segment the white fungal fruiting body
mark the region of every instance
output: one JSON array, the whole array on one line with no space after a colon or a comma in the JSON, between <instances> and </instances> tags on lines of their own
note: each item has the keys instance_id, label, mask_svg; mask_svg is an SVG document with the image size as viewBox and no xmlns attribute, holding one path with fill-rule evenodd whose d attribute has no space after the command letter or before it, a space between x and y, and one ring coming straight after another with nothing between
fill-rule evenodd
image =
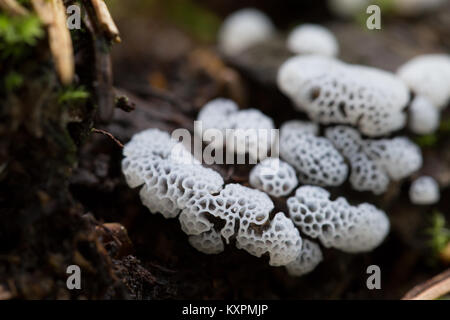
<instances>
[{"instance_id":1,"label":"white fungal fruiting body","mask_svg":"<svg viewBox=\"0 0 450 320\"><path fill-rule=\"evenodd\" d=\"M291 121L281 126L280 143L280 154L283 159L295 167L299 174L299 182L325 186L336 186L342 184L346 179L348 172L348 167L340 153L335 148L331 142L324 138L315 136L312 132L317 132L317 126L299 121Z\"/></svg>"},{"instance_id":2,"label":"white fungal fruiting body","mask_svg":"<svg viewBox=\"0 0 450 320\"><path fill-rule=\"evenodd\" d=\"M172 218L177 216L181 209L185 207L187 201L195 195L200 195L218 192L222 189L223 181L222 177L214 170L202 167L182 145L171 138L168 133L155 129L149 129L135 135L125 147L123 153L125 157L122 162L122 170L129 186L133 188L143 185L140 192L142 202L154 213L159 212L166 218Z\"/></svg>"},{"instance_id":3,"label":"white fungal fruiting body","mask_svg":"<svg viewBox=\"0 0 450 320\"><path fill-rule=\"evenodd\" d=\"M275 216L271 222L268 229L263 230L261 234L252 228L250 224L241 225L236 238L236 248L243 249L255 256L259 257L267 252L270 257L269 265L274 266L284 266L295 260L301 252L302 244L302 240L299 234L298 230L290 219L286 217L283 213L279 212Z\"/></svg>"},{"instance_id":4,"label":"white fungal fruiting body","mask_svg":"<svg viewBox=\"0 0 450 320\"><path fill-rule=\"evenodd\" d=\"M228 152L233 152L239 154L243 154L248 153L251 159L258 160L265 158L270 150L275 137L273 134L274 125L272 119L256 109L251 109L239 110L237 105L231 100L221 98L217 98L207 103L198 114L198 122L202 127L201 133L204 141L211 143L213 148L221 148L225 142Z\"/></svg>"},{"instance_id":5,"label":"white fungal fruiting body","mask_svg":"<svg viewBox=\"0 0 450 320\"><path fill-rule=\"evenodd\" d=\"M432 105L432 103L426 98L422 96L416 96L412 102L409 108L409 127L411 131L417 134L428 134L436 131L439 126L440 118L440 113L438 109Z\"/></svg>"},{"instance_id":6,"label":"white fungal fruiting body","mask_svg":"<svg viewBox=\"0 0 450 320\"><path fill-rule=\"evenodd\" d=\"M253 168L250 173L249 180L251 186L267 193L275 197L283 196L289 194L297 186L298 182L295 171L288 163L276 158L267 158Z\"/></svg>"},{"instance_id":7,"label":"white fungal fruiting body","mask_svg":"<svg viewBox=\"0 0 450 320\"><path fill-rule=\"evenodd\" d=\"M188 234L197 234L207 231L211 228L203 227L199 230L197 222L204 222L208 215L220 218L224 220L225 224L221 231L221 234L229 244L229 239L235 234L235 225L238 220L241 225L251 224L262 225L267 221L270 213L274 206L269 197L263 192L242 186L238 184L229 184L218 194L205 194L191 198L186 207L180 215L180 220L183 230Z\"/></svg>"},{"instance_id":8,"label":"white fungal fruiting body","mask_svg":"<svg viewBox=\"0 0 450 320\"><path fill-rule=\"evenodd\" d=\"M390 178L396 181L404 178L416 171L422 166L422 156L420 148L407 138L405 137L396 137L392 139L370 140L366 140L365 152L387 172Z\"/></svg>"},{"instance_id":9,"label":"white fungal fruiting body","mask_svg":"<svg viewBox=\"0 0 450 320\"><path fill-rule=\"evenodd\" d=\"M402 128L405 124L406 118L404 111L409 98L409 92L405 84L392 74L382 70L363 66L346 64L337 60L328 57L313 55L297 56L287 60L279 69L277 81L279 89L292 99L299 110L306 112L312 120L325 124L337 123L342 124L351 124L357 126L361 132L369 136L380 136Z\"/></svg>"},{"instance_id":10,"label":"white fungal fruiting body","mask_svg":"<svg viewBox=\"0 0 450 320\"><path fill-rule=\"evenodd\" d=\"M189 242L194 248L203 253L208 254L217 254L224 251L224 244L222 239L219 233L216 230L212 229L208 231L198 235L189 236Z\"/></svg>"},{"instance_id":11,"label":"white fungal fruiting body","mask_svg":"<svg viewBox=\"0 0 450 320\"><path fill-rule=\"evenodd\" d=\"M208 221L208 216L219 218L224 221L224 226L219 232L228 244L231 237L235 237L237 247L245 250L251 254L260 257L263 253L268 253L270 257L270 264L274 266L285 265L295 259L301 250L301 238L298 231L289 219L285 217L283 213L277 213L271 222L269 216L274 207L273 203L265 193L236 184L229 184L217 195L208 194L192 198L182 212L179 218L184 232L191 235L198 235L211 230L213 224Z\"/></svg>"},{"instance_id":12,"label":"white fungal fruiting body","mask_svg":"<svg viewBox=\"0 0 450 320\"><path fill-rule=\"evenodd\" d=\"M389 230L389 221L384 212L369 204L365 203L355 207L348 204L346 200L341 197L332 202L329 198L329 192L319 187L309 186L304 186L297 189L295 196L288 199L287 203L289 210L290 216L294 223L301 228L301 231L313 238L318 238L325 247L333 247L349 253L353 253L370 251L377 247L385 238Z\"/></svg>"},{"instance_id":13,"label":"white fungal fruiting body","mask_svg":"<svg viewBox=\"0 0 450 320\"><path fill-rule=\"evenodd\" d=\"M413 204L422 205L427 205L434 204L439 202L440 196L439 186L437 182L431 177L427 176L423 176L416 179L411 185L409 192L410 199Z\"/></svg>"},{"instance_id":14,"label":"white fungal fruiting body","mask_svg":"<svg viewBox=\"0 0 450 320\"><path fill-rule=\"evenodd\" d=\"M308 121L296 120L292 120L284 122L280 128L280 134L281 136L289 134L307 133L318 136L319 132L319 127L316 123Z\"/></svg>"},{"instance_id":15,"label":"white fungal fruiting body","mask_svg":"<svg viewBox=\"0 0 450 320\"><path fill-rule=\"evenodd\" d=\"M292 276L301 276L309 273L314 270L319 263L323 260L323 256L319 245L318 244L307 239L303 240L302 249L300 255L292 262L286 265L287 272Z\"/></svg>"},{"instance_id":16,"label":"white fungal fruiting body","mask_svg":"<svg viewBox=\"0 0 450 320\"><path fill-rule=\"evenodd\" d=\"M225 19L219 31L219 46L222 52L230 56L239 54L248 48L254 45L270 38L275 32L275 28L269 17L259 10L247 8L235 12Z\"/></svg>"},{"instance_id":17,"label":"white fungal fruiting body","mask_svg":"<svg viewBox=\"0 0 450 320\"><path fill-rule=\"evenodd\" d=\"M448 105L450 98L450 55L440 54L430 54L418 56L412 59L400 67L397 72L398 75L416 95L420 95L425 97L435 106L440 110Z\"/></svg>"},{"instance_id":18,"label":"white fungal fruiting body","mask_svg":"<svg viewBox=\"0 0 450 320\"><path fill-rule=\"evenodd\" d=\"M315 54L329 56L336 56L339 50L338 43L335 37L327 28L314 24L304 24L298 26L291 31L287 39L287 46L290 51L297 54Z\"/></svg>"},{"instance_id":19,"label":"white fungal fruiting body","mask_svg":"<svg viewBox=\"0 0 450 320\"><path fill-rule=\"evenodd\" d=\"M364 140L356 129L344 126L336 126L327 129L325 135L334 145L349 161L351 165L350 183L355 190L364 191L371 191L375 194L380 194L386 191L389 183L390 179L397 180L403 179L419 169L422 164L422 157L420 148L405 137L397 137L393 139L369 140L371 139Z\"/></svg>"}]
</instances>

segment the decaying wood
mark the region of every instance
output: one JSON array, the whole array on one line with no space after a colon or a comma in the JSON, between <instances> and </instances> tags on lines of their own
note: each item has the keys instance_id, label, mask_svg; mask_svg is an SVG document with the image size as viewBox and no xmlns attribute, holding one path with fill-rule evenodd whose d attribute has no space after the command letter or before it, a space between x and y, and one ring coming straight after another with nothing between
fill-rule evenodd
<instances>
[{"instance_id":1,"label":"decaying wood","mask_svg":"<svg viewBox=\"0 0 450 320\"><path fill-rule=\"evenodd\" d=\"M15 0L0 0L0 8L4 10L8 13L12 15L21 16L28 14L28 10L21 5Z\"/></svg>"},{"instance_id":2,"label":"decaying wood","mask_svg":"<svg viewBox=\"0 0 450 320\"><path fill-rule=\"evenodd\" d=\"M442 273L423 283L418 285L408 292L401 300L433 300L443 296L450 292L450 268Z\"/></svg>"},{"instance_id":3,"label":"decaying wood","mask_svg":"<svg viewBox=\"0 0 450 320\"><path fill-rule=\"evenodd\" d=\"M66 15L66 10L62 0L32 0L32 5L40 18L47 28L49 37L49 44L57 72L61 82L66 85L70 84L72 82L74 74L74 64L73 47L70 33L66 25L67 18Z\"/></svg>"},{"instance_id":4,"label":"decaying wood","mask_svg":"<svg viewBox=\"0 0 450 320\"><path fill-rule=\"evenodd\" d=\"M99 121L105 123L109 122L113 118L114 106L113 84L112 64L109 53L106 49L109 45L109 40L104 34L100 22L97 17L94 9L91 3L84 3L88 14L84 18L84 23L86 27L90 32L92 37L92 44L94 51L94 56L96 61L94 74L95 80L94 84L95 98L98 108L97 113Z\"/></svg>"},{"instance_id":5,"label":"decaying wood","mask_svg":"<svg viewBox=\"0 0 450 320\"><path fill-rule=\"evenodd\" d=\"M104 32L106 32L109 37L114 41L118 43L121 42L119 31L115 23L112 18L110 13L104 0L90 0L91 3L95 11L96 16L100 25Z\"/></svg>"}]
</instances>

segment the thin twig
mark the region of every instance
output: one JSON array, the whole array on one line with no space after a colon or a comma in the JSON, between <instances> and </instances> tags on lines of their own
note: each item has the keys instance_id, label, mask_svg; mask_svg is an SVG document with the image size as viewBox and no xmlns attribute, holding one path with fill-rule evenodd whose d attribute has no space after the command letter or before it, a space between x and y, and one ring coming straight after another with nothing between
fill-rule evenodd
<instances>
[{"instance_id":1,"label":"thin twig","mask_svg":"<svg viewBox=\"0 0 450 320\"><path fill-rule=\"evenodd\" d=\"M92 132L97 133L103 134L104 135L108 137L114 141L119 147L123 148L125 146L115 137L110 132L100 129L92 128Z\"/></svg>"},{"instance_id":2,"label":"thin twig","mask_svg":"<svg viewBox=\"0 0 450 320\"><path fill-rule=\"evenodd\" d=\"M90 0L93 7L100 26L107 34L111 39L117 43L121 42L119 31L113 19L112 18L110 13L104 0Z\"/></svg>"},{"instance_id":3,"label":"thin twig","mask_svg":"<svg viewBox=\"0 0 450 320\"><path fill-rule=\"evenodd\" d=\"M450 268L442 273L423 283L416 286L405 295L401 300L433 300L438 298L450 292Z\"/></svg>"}]
</instances>

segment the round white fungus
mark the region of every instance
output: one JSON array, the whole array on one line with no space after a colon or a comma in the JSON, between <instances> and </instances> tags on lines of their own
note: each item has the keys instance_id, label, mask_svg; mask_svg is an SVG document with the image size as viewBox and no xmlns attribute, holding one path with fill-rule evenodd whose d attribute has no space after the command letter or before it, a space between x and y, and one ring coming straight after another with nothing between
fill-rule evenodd
<instances>
[{"instance_id":1,"label":"round white fungus","mask_svg":"<svg viewBox=\"0 0 450 320\"><path fill-rule=\"evenodd\" d=\"M298 26L291 31L287 39L287 46L290 51L297 54L316 54L328 56L336 56L339 50L338 43L334 35L326 28L322 26L314 24L304 24Z\"/></svg>"},{"instance_id":2,"label":"round white fungus","mask_svg":"<svg viewBox=\"0 0 450 320\"><path fill-rule=\"evenodd\" d=\"M427 176L423 176L416 179L411 185L409 192L410 199L413 204L422 205L427 205L434 204L439 202L440 196L439 186L437 182L431 177Z\"/></svg>"},{"instance_id":3,"label":"round white fungus","mask_svg":"<svg viewBox=\"0 0 450 320\"><path fill-rule=\"evenodd\" d=\"M432 133L438 129L440 120L440 113L438 109L432 105L432 103L426 98L422 96L416 96L413 100L409 108L409 127L411 131L417 134L427 134Z\"/></svg>"},{"instance_id":4,"label":"round white fungus","mask_svg":"<svg viewBox=\"0 0 450 320\"><path fill-rule=\"evenodd\" d=\"M262 42L270 38L275 32L275 28L268 16L259 10L251 8L247 8L235 12L226 18L219 31L219 49L225 54L231 56L239 54L255 44Z\"/></svg>"},{"instance_id":5,"label":"round white fungus","mask_svg":"<svg viewBox=\"0 0 450 320\"><path fill-rule=\"evenodd\" d=\"M398 69L397 74L416 95L420 95L425 97L436 107L441 110L448 105L450 98L450 55L442 54L429 54L417 56L403 65Z\"/></svg>"}]
</instances>

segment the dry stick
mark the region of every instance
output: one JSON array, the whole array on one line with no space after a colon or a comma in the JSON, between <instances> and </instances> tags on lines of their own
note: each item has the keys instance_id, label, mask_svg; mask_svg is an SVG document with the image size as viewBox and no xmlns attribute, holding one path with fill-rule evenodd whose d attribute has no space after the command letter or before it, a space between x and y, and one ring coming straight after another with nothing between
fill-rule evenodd
<instances>
[{"instance_id":1,"label":"dry stick","mask_svg":"<svg viewBox=\"0 0 450 320\"><path fill-rule=\"evenodd\" d=\"M44 24L47 26L49 38L49 44L57 72L61 82L66 85L70 84L72 82L74 74L74 63L73 48L70 33L66 25L66 21L67 19L64 5L62 0L31 0L33 7Z\"/></svg>"},{"instance_id":2,"label":"dry stick","mask_svg":"<svg viewBox=\"0 0 450 320\"><path fill-rule=\"evenodd\" d=\"M94 84L95 101L98 107L97 110L96 120L97 120L103 123L109 123L112 119L114 115L114 96L112 84L113 83L112 66L111 58L109 52L104 49L109 47L109 39L106 38L101 31L93 8L90 3L85 3L85 7L87 12L83 20L86 27L91 34L94 63L94 71L93 73L95 86Z\"/></svg>"},{"instance_id":3,"label":"dry stick","mask_svg":"<svg viewBox=\"0 0 450 320\"><path fill-rule=\"evenodd\" d=\"M123 148L124 146L114 135L109 132L105 130L100 129L92 128L92 132L97 133L99 133L104 135L108 137L114 141L119 147Z\"/></svg>"},{"instance_id":4,"label":"dry stick","mask_svg":"<svg viewBox=\"0 0 450 320\"><path fill-rule=\"evenodd\" d=\"M27 9L20 4L14 0L0 0L0 8L4 10L11 15L19 16L23 16L28 14L29 13Z\"/></svg>"},{"instance_id":5,"label":"dry stick","mask_svg":"<svg viewBox=\"0 0 450 320\"><path fill-rule=\"evenodd\" d=\"M100 26L108 35L112 39L117 43L121 42L119 31L114 21L113 20L104 0L90 0L93 7Z\"/></svg>"},{"instance_id":6,"label":"dry stick","mask_svg":"<svg viewBox=\"0 0 450 320\"><path fill-rule=\"evenodd\" d=\"M450 292L450 268L442 273L423 283L416 286L405 295L401 300L433 300L438 298Z\"/></svg>"}]
</instances>

